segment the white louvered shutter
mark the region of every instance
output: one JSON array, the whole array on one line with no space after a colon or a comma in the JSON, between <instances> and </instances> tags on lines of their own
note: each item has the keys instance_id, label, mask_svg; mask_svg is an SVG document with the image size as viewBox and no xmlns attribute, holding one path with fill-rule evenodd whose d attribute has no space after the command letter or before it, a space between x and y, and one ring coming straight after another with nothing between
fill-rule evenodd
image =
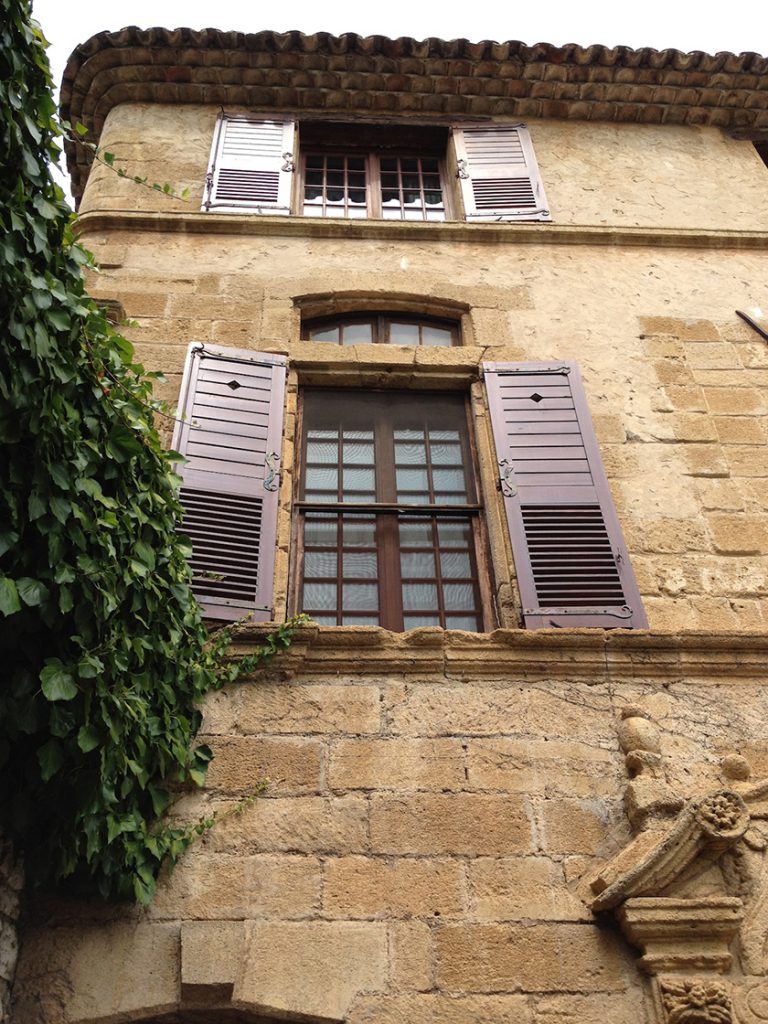
<instances>
[{"instance_id":1,"label":"white louvered shutter","mask_svg":"<svg viewBox=\"0 0 768 1024\"><path fill-rule=\"evenodd\" d=\"M266 214L289 214L294 163L294 151L296 126L293 120L269 120L244 117L235 117L221 114L217 122L207 179L203 209L218 212L237 212L250 211Z\"/></svg>"},{"instance_id":2,"label":"white louvered shutter","mask_svg":"<svg viewBox=\"0 0 768 1024\"><path fill-rule=\"evenodd\" d=\"M185 514L180 529L192 543L193 590L207 618L234 619L250 614L255 622L273 619L273 583L276 537L286 358L271 354L194 344L189 349L182 387L179 417L172 444L186 459L179 472L183 482L180 495Z\"/></svg>"},{"instance_id":3,"label":"white louvered shutter","mask_svg":"<svg viewBox=\"0 0 768 1024\"><path fill-rule=\"evenodd\" d=\"M551 220L528 129L522 124L504 124L485 123L456 125L452 130L466 220Z\"/></svg>"}]
</instances>

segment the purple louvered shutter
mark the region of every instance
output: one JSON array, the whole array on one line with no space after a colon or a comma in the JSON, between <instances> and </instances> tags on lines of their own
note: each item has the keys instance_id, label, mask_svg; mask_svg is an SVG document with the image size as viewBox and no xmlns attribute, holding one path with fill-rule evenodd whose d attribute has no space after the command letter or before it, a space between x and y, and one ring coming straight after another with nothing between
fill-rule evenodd
<instances>
[{"instance_id":1,"label":"purple louvered shutter","mask_svg":"<svg viewBox=\"0 0 768 1024\"><path fill-rule=\"evenodd\" d=\"M452 132L462 196L467 220L534 220L543 221L551 219L529 131L524 124L487 123L455 125Z\"/></svg>"},{"instance_id":2,"label":"purple louvered shutter","mask_svg":"<svg viewBox=\"0 0 768 1024\"><path fill-rule=\"evenodd\" d=\"M191 539L192 547L193 590L207 618L235 619L251 614L254 621L270 621L273 616L273 587L281 443L286 366L285 357L250 351L192 344L189 349L182 387L179 420L172 445L187 459L179 471L182 478L181 501L185 511L181 531Z\"/></svg>"},{"instance_id":3,"label":"purple louvered shutter","mask_svg":"<svg viewBox=\"0 0 768 1024\"><path fill-rule=\"evenodd\" d=\"M597 626L647 629L648 625L606 478L578 370L575 363L485 363L484 371L505 505L523 608L524 623L527 628Z\"/></svg>"}]
</instances>

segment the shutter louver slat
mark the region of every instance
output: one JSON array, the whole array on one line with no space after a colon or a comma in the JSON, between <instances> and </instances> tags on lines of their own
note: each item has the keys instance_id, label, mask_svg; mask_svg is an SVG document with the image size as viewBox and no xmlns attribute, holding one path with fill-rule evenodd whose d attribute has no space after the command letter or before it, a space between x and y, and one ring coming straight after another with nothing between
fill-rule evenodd
<instances>
[{"instance_id":1,"label":"shutter louver slat","mask_svg":"<svg viewBox=\"0 0 768 1024\"><path fill-rule=\"evenodd\" d=\"M271 120L220 115L212 149L204 209L219 212L259 212L267 214L289 214L290 206L295 128L294 122L286 120Z\"/></svg>"},{"instance_id":2,"label":"shutter louver slat","mask_svg":"<svg viewBox=\"0 0 768 1024\"><path fill-rule=\"evenodd\" d=\"M278 499L276 471L281 449L283 404L286 360L282 357L248 351L194 345L190 348L182 386L181 417L174 438L174 447L187 459L180 470L183 483L180 495L185 514L180 529L192 544L193 591L207 617L234 619L250 614L255 622L272 619L272 595ZM211 407L208 391L213 385L222 392Z\"/></svg>"},{"instance_id":3,"label":"shutter louver slat","mask_svg":"<svg viewBox=\"0 0 768 1024\"><path fill-rule=\"evenodd\" d=\"M453 128L453 137L466 216L467 220L550 220L550 216L528 130L523 124L493 124L461 124Z\"/></svg>"},{"instance_id":4,"label":"shutter louver slat","mask_svg":"<svg viewBox=\"0 0 768 1024\"><path fill-rule=\"evenodd\" d=\"M602 465L576 364L486 364L484 370L505 503L526 628L581 626L647 628L647 623ZM554 402L559 408L555 414L550 408ZM552 415L568 419L551 420ZM557 433L546 433L553 426Z\"/></svg>"}]
</instances>

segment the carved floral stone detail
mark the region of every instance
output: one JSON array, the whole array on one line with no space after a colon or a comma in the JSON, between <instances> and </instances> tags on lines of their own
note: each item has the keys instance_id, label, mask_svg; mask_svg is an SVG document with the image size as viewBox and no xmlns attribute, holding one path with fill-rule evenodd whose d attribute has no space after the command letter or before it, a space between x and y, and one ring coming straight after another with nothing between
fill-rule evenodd
<instances>
[{"instance_id":1,"label":"carved floral stone detail","mask_svg":"<svg viewBox=\"0 0 768 1024\"><path fill-rule=\"evenodd\" d=\"M735 794L726 790L721 790L705 797L698 808L697 817L702 824L709 826L714 833L730 832L737 828L745 811L744 802Z\"/></svg>"},{"instance_id":2,"label":"carved floral stone detail","mask_svg":"<svg viewBox=\"0 0 768 1024\"><path fill-rule=\"evenodd\" d=\"M703 978L701 979L665 979L660 982L660 994L665 1017L665 1024L732 1024L733 1020L730 995L725 985L720 982Z\"/></svg>"}]
</instances>

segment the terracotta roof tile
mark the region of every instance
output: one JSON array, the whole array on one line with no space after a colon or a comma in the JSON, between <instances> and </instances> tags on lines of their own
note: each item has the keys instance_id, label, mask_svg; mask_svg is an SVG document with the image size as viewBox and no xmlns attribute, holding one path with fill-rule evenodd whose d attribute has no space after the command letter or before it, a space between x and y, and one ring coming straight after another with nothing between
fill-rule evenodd
<instances>
[{"instance_id":1,"label":"terracotta roof tile","mask_svg":"<svg viewBox=\"0 0 768 1024\"><path fill-rule=\"evenodd\" d=\"M295 111L421 113L433 117L537 117L675 124L715 125L748 133L768 132L768 59L754 53L684 53L674 50L539 43L397 38L372 36L260 32L250 34L209 29L201 30L128 27L117 32L101 32L76 48L66 67L61 92L63 118L87 124L92 139L98 139L108 110L120 102L210 103L263 109L274 106ZM89 170L89 151L68 142L65 147L75 195L80 196Z\"/></svg>"}]
</instances>

